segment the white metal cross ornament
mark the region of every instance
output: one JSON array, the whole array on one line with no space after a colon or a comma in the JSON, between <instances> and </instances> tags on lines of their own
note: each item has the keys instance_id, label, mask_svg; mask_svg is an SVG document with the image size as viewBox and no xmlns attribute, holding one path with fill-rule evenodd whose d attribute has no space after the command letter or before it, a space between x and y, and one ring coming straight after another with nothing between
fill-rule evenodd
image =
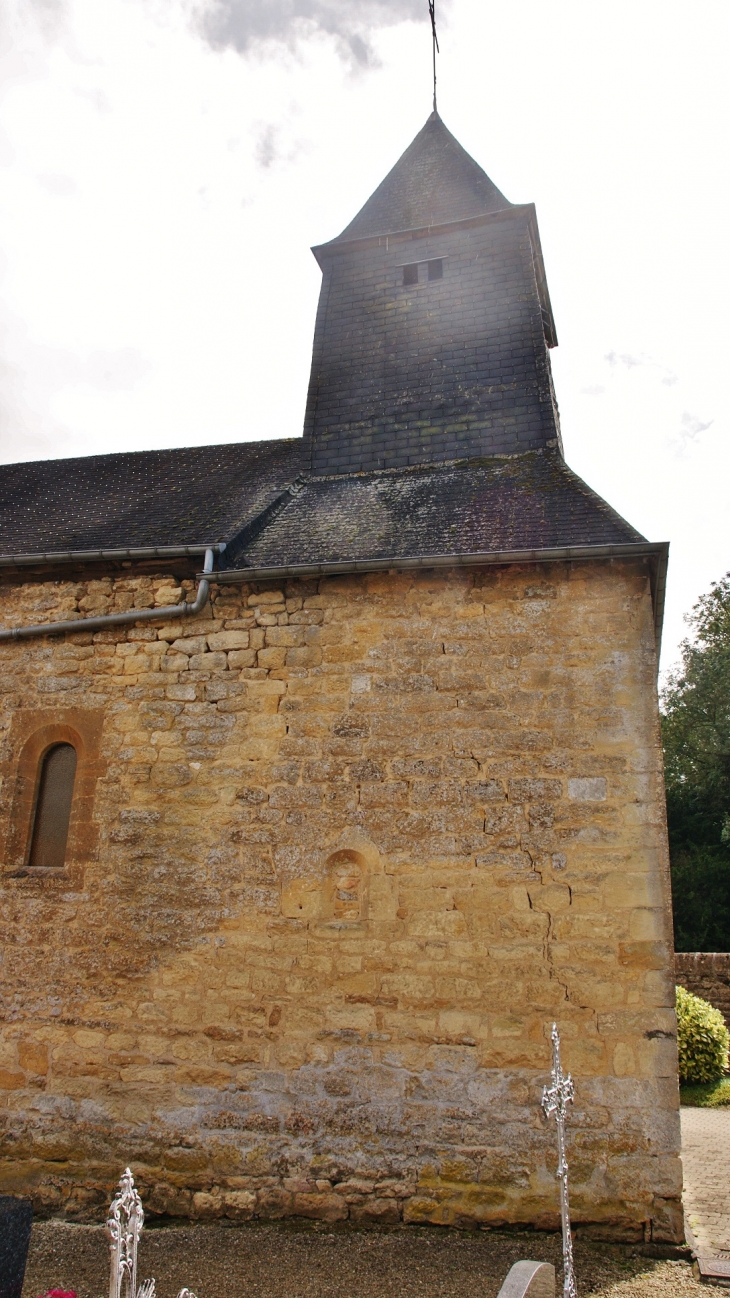
<instances>
[{"instance_id":1,"label":"white metal cross ornament","mask_svg":"<svg viewBox=\"0 0 730 1298\"><path fill-rule=\"evenodd\" d=\"M143 1226L144 1216L140 1196L135 1188L131 1170L127 1166L120 1180L118 1192L111 1204L107 1225L110 1241L111 1262L110 1271L110 1298L136 1298L137 1292L136 1276L138 1239ZM152 1298L146 1293L144 1298Z\"/></svg>"},{"instance_id":2,"label":"white metal cross ornament","mask_svg":"<svg viewBox=\"0 0 730 1298\"><path fill-rule=\"evenodd\" d=\"M140 1197L135 1187L131 1170L127 1166L120 1180L118 1191L112 1202L106 1225L110 1239L110 1298L155 1298L155 1279L145 1280L137 1289L137 1254L139 1239L144 1224L144 1214ZM186 1288L180 1291L178 1298L195 1298L191 1291Z\"/></svg>"},{"instance_id":3,"label":"white metal cross ornament","mask_svg":"<svg viewBox=\"0 0 730 1298\"><path fill-rule=\"evenodd\" d=\"M543 1088L542 1107L547 1119L555 1113L558 1139L558 1166L556 1174L560 1184L560 1196L564 1277L563 1290L564 1298L577 1298L577 1288L575 1279L569 1207L568 1176L568 1165L565 1152L565 1122L567 1106L574 1098L574 1088L571 1076L563 1074L560 1057L560 1038L556 1023L552 1023L552 1054L551 1085Z\"/></svg>"}]
</instances>

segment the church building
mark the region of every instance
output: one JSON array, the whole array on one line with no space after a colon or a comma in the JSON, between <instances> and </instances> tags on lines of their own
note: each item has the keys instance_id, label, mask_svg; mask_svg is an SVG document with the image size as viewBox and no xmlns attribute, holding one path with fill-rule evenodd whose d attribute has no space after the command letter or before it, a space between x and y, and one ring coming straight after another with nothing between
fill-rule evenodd
<instances>
[{"instance_id":1,"label":"church building","mask_svg":"<svg viewBox=\"0 0 730 1298\"><path fill-rule=\"evenodd\" d=\"M540 1112L555 1020L575 1087L568 1146L575 1225L610 1239L673 1241L683 1238L671 911L656 677L668 546L646 541L565 464L548 352L557 342L534 205L510 203L434 114L346 230L313 250L323 274L303 437L9 465L0 470L0 810L3 952L0 1054L0 1192L32 1195L38 1213L98 1219L124 1166L130 1164L148 1213L197 1219L307 1217L329 1222L558 1227L555 1131Z\"/></svg>"}]
</instances>

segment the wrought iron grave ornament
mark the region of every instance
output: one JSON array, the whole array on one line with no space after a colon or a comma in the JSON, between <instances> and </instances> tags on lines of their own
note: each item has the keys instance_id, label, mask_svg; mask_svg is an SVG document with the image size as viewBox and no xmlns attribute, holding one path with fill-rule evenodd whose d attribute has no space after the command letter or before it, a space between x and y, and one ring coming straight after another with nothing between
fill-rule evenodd
<instances>
[{"instance_id":1,"label":"wrought iron grave ornament","mask_svg":"<svg viewBox=\"0 0 730 1298\"><path fill-rule=\"evenodd\" d=\"M131 1170L126 1168L120 1180L118 1192L111 1204L107 1227L110 1238L111 1265L110 1270L110 1298L136 1298L137 1292L136 1280L138 1239L143 1226L144 1216L140 1197L134 1186ZM143 1298L152 1298L148 1293Z\"/></svg>"},{"instance_id":2,"label":"wrought iron grave ornament","mask_svg":"<svg viewBox=\"0 0 730 1298\"><path fill-rule=\"evenodd\" d=\"M552 1056L551 1085L543 1088L542 1107L547 1119L555 1113L558 1139L558 1166L556 1174L560 1184L560 1196L564 1277L563 1290L564 1298L577 1298L577 1288L575 1279L569 1205L568 1176L568 1165L565 1153L565 1121L568 1103L572 1103L575 1094L572 1077L563 1073L560 1057L560 1038L556 1023L553 1023L551 1035L552 1045Z\"/></svg>"},{"instance_id":3,"label":"wrought iron grave ornament","mask_svg":"<svg viewBox=\"0 0 730 1298\"><path fill-rule=\"evenodd\" d=\"M137 1252L139 1239L144 1223L144 1214L140 1197L135 1187L131 1170L126 1168L120 1180L118 1191L112 1202L106 1225L110 1238L110 1298L155 1298L155 1279L145 1280L137 1289ZM196 1298L189 1289L183 1288L177 1298Z\"/></svg>"}]
</instances>

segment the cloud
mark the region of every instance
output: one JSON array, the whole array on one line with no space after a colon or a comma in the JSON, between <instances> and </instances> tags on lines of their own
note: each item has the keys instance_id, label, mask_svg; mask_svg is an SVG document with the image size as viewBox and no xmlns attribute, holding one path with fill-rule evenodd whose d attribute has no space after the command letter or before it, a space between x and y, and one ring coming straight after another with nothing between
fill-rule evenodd
<instances>
[{"instance_id":1,"label":"cloud","mask_svg":"<svg viewBox=\"0 0 730 1298\"><path fill-rule=\"evenodd\" d=\"M646 368L660 371L664 375L661 379L662 384L666 386L672 386L679 381L677 374L651 357L644 354L638 356L630 353L619 353L612 351L604 355L604 359L614 370L619 364L630 370L637 368Z\"/></svg>"},{"instance_id":2,"label":"cloud","mask_svg":"<svg viewBox=\"0 0 730 1298\"><path fill-rule=\"evenodd\" d=\"M78 381L87 383L91 386L105 391L128 391L144 380L152 371L153 367L148 358L135 348L124 348L116 350L97 351L90 354L84 363L78 365L76 372Z\"/></svg>"},{"instance_id":3,"label":"cloud","mask_svg":"<svg viewBox=\"0 0 730 1298\"><path fill-rule=\"evenodd\" d=\"M264 170L270 169L274 164L291 163L308 147L305 141L301 140L288 141L285 129L278 123L259 121L253 124L253 132L255 140L254 157L258 166Z\"/></svg>"},{"instance_id":4,"label":"cloud","mask_svg":"<svg viewBox=\"0 0 730 1298\"><path fill-rule=\"evenodd\" d=\"M271 123L262 126L259 133L255 149L255 156L257 164L264 169L268 169L278 156L277 139L279 132L278 127Z\"/></svg>"},{"instance_id":5,"label":"cloud","mask_svg":"<svg viewBox=\"0 0 730 1298\"><path fill-rule=\"evenodd\" d=\"M409 20L429 21L426 0L203 0L198 12L198 27L205 39L216 49L232 48L246 54L257 46L277 44L293 49L303 40L317 34L324 34L334 39L341 57L354 66L369 67L377 62L369 39L375 30Z\"/></svg>"},{"instance_id":6,"label":"cloud","mask_svg":"<svg viewBox=\"0 0 730 1298\"><path fill-rule=\"evenodd\" d=\"M154 369L153 363L142 352L133 347L94 351L84 357L65 349L46 345L33 339L22 322L6 308L0 318L0 464L28 459L42 459L80 452L73 431L58 413L57 398L68 389L86 387L102 393L121 394L128 392L147 379ZM100 432L98 451L104 449Z\"/></svg>"},{"instance_id":7,"label":"cloud","mask_svg":"<svg viewBox=\"0 0 730 1298\"><path fill-rule=\"evenodd\" d=\"M40 459L68 453L69 429L50 412L50 399L57 386L55 373L57 356L50 355L48 349L32 344L16 320L0 322L3 358L0 362L0 463L11 463L19 460ZM26 343L26 355L19 355L18 341ZM11 343L15 344L16 355L10 360ZM42 361L51 362L44 369Z\"/></svg>"},{"instance_id":8,"label":"cloud","mask_svg":"<svg viewBox=\"0 0 730 1298\"><path fill-rule=\"evenodd\" d=\"M77 193L78 188L77 184L73 178L59 173L60 174L39 174L36 178L39 184L49 193L57 197L68 197Z\"/></svg>"},{"instance_id":9,"label":"cloud","mask_svg":"<svg viewBox=\"0 0 730 1298\"><path fill-rule=\"evenodd\" d=\"M668 440L668 444L678 458L684 458L689 447L697 445L701 434L713 425L714 419L704 422L686 410L681 416L681 428L677 436Z\"/></svg>"},{"instance_id":10,"label":"cloud","mask_svg":"<svg viewBox=\"0 0 730 1298\"><path fill-rule=\"evenodd\" d=\"M99 113L107 113L111 111L111 105L107 96L104 91L98 88L89 88L77 87L75 93L81 97L89 101Z\"/></svg>"},{"instance_id":11,"label":"cloud","mask_svg":"<svg viewBox=\"0 0 730 1298\"><path fill-rule=\"evenodd\" d=\"M581 389L581 393L586 395L593 396L593 397L602 395L605 391L605 386L594 384Z\"/></svg>"},{"instance_id":12,"label":"cloud","mask_svg":"<svg viewBox=\"0 0 730 1298\"><path fill-rule=\"evenodd\" d=\"M612 351L606 354L604 358L613 368L620 363L630 369L636 367L647 364L646 360L628 353L618 354Z\"/></svg>"},{"instance_id":13,"label":"cloud","mask_svg":"<svg viewBox=\"0 0 730 1298\"><path fill-rule=\"evenodd\" d=\"M686 411L681 415L682 431L681 435L687 440L696 440L700 434L709 428L715 420L703 422L697 417Z\"/></svg>"},{"instance_id":14,"label":"cloud","mask_svg":"<svg viewBox=\"0 0 730 1298\"><path fill-rule=\"evenodd\" d=\"M47 38L54 39L58 34L67 17L67 0L11 0L0 15L0 25L16 36L20 25L30 19Z\"/></svg>"}]
</instances>

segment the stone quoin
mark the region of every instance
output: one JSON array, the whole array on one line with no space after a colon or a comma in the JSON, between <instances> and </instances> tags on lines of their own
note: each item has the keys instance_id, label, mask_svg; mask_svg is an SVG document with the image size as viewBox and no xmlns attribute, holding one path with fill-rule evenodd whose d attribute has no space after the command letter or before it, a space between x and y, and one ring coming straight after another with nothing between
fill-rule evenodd
<instances>
[{"instance_id":1,"label":"stone quoin","mask_svg":"<svg viewBox=\"0 0 730 1298\"><path fill-rule=\"evenodd\" d=\"M656 677L667 545L647 542L566 466L548 357L556 336L533 205L511 205L434 114L340 238L313 250L324 272L303 438L5 466L0 481L0 621L6 630L78 618L79 629L0 642L2 915L5 943L2 989L0 1190L32 1197L37 1212L99 1219L123 1167L129 1163L149 1214L235 1219L296 1215L327 1221L559 1226L554 1139L539 1110L556 1020L576 1094L568 1132L573 1225L619 1239L682 1239L672 931ZM173 610L194 599L206 549L214 552L209 598L198 615ZM128 612L127 622L85 626L84 619Z\"/></svg>"}]
</instances>

